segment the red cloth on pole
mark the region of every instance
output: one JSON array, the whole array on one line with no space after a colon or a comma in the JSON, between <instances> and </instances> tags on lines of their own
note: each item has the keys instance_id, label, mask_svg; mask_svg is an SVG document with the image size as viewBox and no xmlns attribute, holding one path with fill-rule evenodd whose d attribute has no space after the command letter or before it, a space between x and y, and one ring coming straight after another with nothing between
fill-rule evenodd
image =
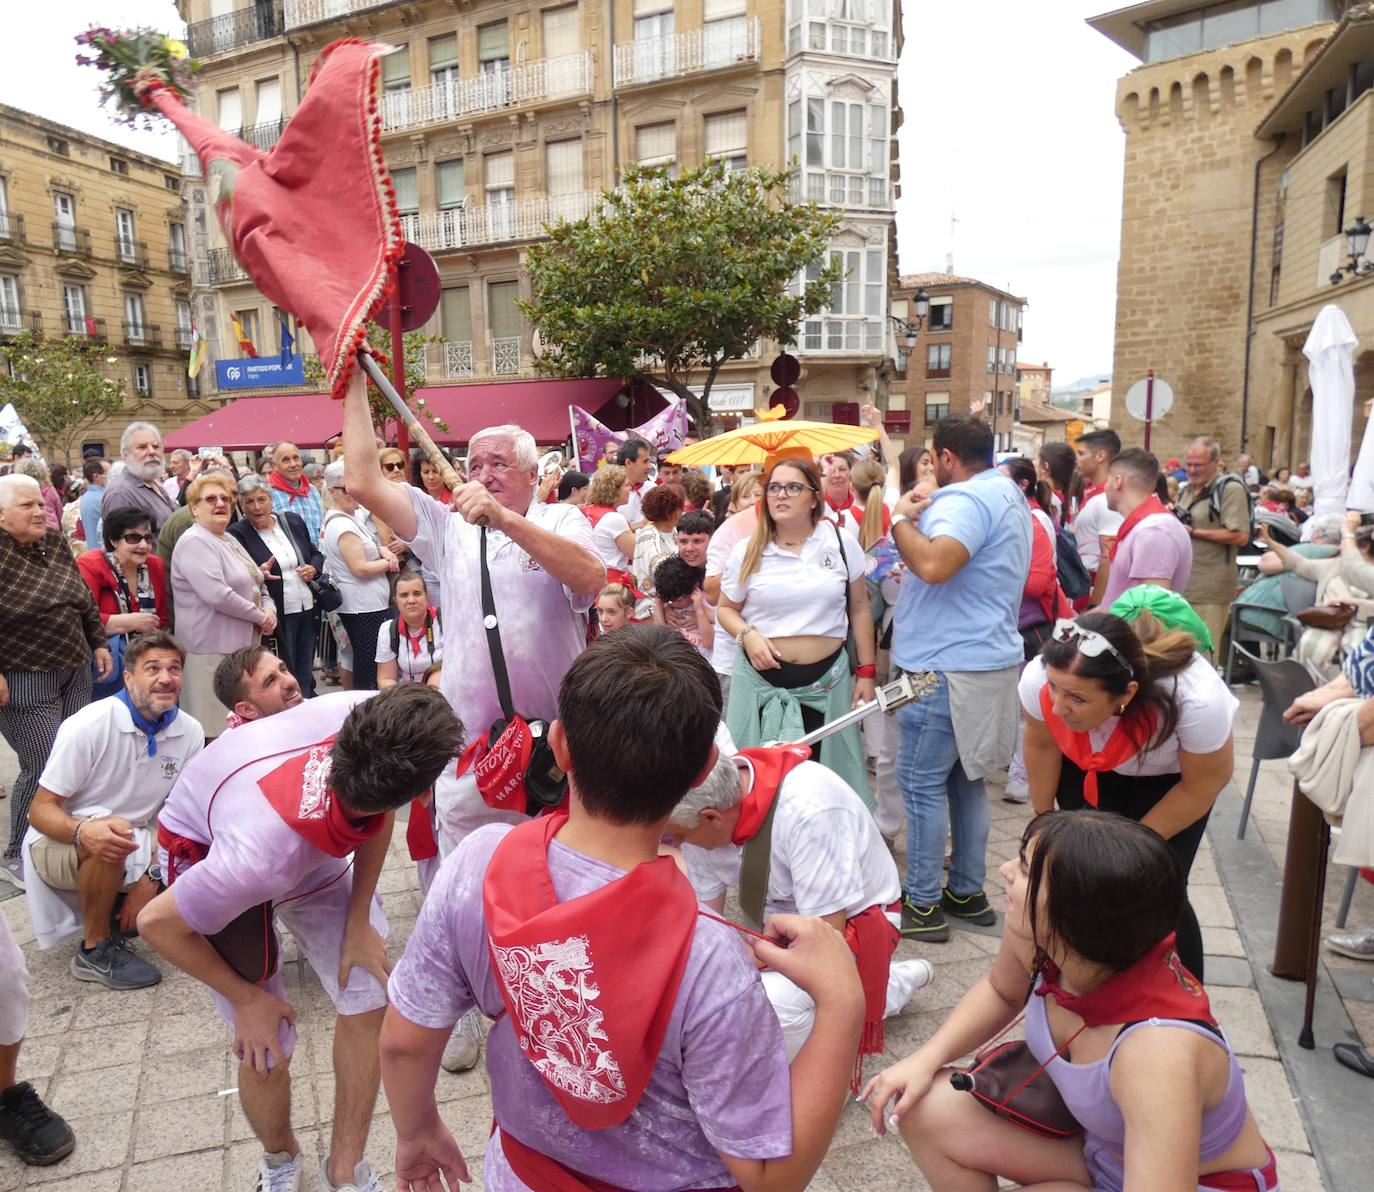
<instances>
[{"instance_id":1,"label":"red cloth on pole","mask_svg":"<svg viewBox=\"0 0 1374 1192\"><path fill-rule=\"evenodd\" d=\"M176 94L161 84L151 85L143 98L173 122L200 157L222 227L235 256L264 296L305 325L319 353L332 395L342 398L366 333L366 325L379 309L391 285L391 270L404 248L393 187L380 147L381 122L378 107L379 58L388 48L354 39L340 39L322 50L302 101L274 147L265 154L189 110Z\"/></svg>"}]
</instances>

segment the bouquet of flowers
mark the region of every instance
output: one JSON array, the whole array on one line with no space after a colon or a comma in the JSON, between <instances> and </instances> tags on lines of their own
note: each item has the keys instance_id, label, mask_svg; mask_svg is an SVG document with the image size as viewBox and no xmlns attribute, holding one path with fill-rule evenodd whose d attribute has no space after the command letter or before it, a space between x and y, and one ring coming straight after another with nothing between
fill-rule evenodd
<instances>
[{"instance_id":1,"label":"bouquet of flowers","mask_svg":"<svg viewBox=\"0 0 1374 1192\"><path fill-rule=\"evenodd\" d=\"M148 93L155 87L164 87L183 99L190 94L192 76L201 69L201 63L190 57L185 43L148 28L114 30L104 27L94 27L78 35L75 40L84 50L75 57L78 64L96 66L107 74L100 88L101 102L115 107L118 122L136 126L142 120L145 127L152 127L146 109Z\"/></svg>"}]
</instances>

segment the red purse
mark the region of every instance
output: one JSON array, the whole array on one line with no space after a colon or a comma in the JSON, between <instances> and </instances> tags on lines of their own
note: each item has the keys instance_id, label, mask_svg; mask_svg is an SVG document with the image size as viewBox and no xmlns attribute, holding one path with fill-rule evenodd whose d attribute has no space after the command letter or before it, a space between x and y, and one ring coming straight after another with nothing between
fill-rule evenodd
<instances>
[{"instance_id":1,"label":"red purse","mask_svg":"<svg viewBox=\"0 0 1374 1192\"><path fill-rule=\"evenodd\" d=\"M1083 1128L1072 1114L1046 1070L1046 1065L1038 1061L1024 1040L999 1041L1024 1020L1024 1012L978 1053L969 1067L951 1072L950 1083L955 1089L969 1092L986 1108L1015 1125L1043 1137L1065 1140L1081 1133ZM1055 1059L1063 1054L1072 1042L1072 1037L1056 1052Z\"/></svg>"}]
</instances>

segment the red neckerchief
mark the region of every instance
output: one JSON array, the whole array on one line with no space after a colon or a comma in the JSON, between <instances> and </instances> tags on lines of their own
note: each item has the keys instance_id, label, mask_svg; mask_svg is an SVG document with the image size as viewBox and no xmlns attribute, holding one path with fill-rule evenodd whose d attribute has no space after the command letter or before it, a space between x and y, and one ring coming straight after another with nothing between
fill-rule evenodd
<instances>
[{"instance_id":1,"label":"red neckerchief","mask_svg":"<svg viewBox=\"0 0 1374 1192\"><path fill-rule=\"evenodd\" d=\"M417 861L431 859L438 855L438 846L431 817L430 807L426 806L417 798L411 804L406 834L407 847L412 860Z\"/></svg>"},{"instance_id":2,"label":"red neckerchief","mask_svg":"<svg viewBox=\"0 0 1374 1192\"><path fill-rule=\"evenodd\" d=\"M269 474L269 482L270 486L289 495L294 498L302 499L308 496L311 486L308 478L302 475L295 486L278 472L274 469Z\"/></svg>"},{"instance_id":3,"label":"red neckerchief","mask_svg":"<svg viewBox=\"0 0 1374 1192\"><path fill-rule=\"evenodd\" d=\"M1085 772L1084 799L1092 807L1098 807L1098 772L1113 770L1136 755L1152 737L1155 726L1154 714L1147 708L1143 713L1135 712L1137 705L1130 705L1127 715L1120 718L1101 751L1094 751L1089 734L1072 730L1054 713L1047 683L1040 691L1040 705L1044 720L1062 754Z\"/></svg>"},{"instance_id":4,"label":"red neckerchief","mask_svg":"<svg viewBox=\"0 0 1374 1192\"><path fill-rule=\"evenodd\" d=\"M1034 991L1038 996L1052 997L1060 1007L1081 1017L1086 1027L1129 1023L1151 1018L1191 1020L1216 1025L1207 996L1201 984L1181 962L1176 949L1176 935L1172 932L1127 969L1113 975L1096 988L1079 995L1069 994L1058 984L1059 972L1052 963L1047 962Z\"/></svg>"},{"instance_id":5,"label":"red neckerchief","mask_svg":"<svg viewBox=\"0 0 1374 1192\"><path fill-rule=\"evenodd\" d=\"M648 481L643 481L636 483L630 483L629 487L633 493L637 494L641 492L647 482Z\"/></svg>"},{"instance_id":6,"label":"red neckerchief","mask_svg":"<svg viewBox=\"0 0 1374 1192\"><path fill-rule=\"evenodd\" d=\"M1103 484L1085 486L1081 498L1080 509L1084 506L1095 496L1105 491L1105 485Z\"/></svg>"},{"instance_id":7,"label":"red neckerchief","mask_svg":"<svg viewBox=\"0 0 1374 1192\"><path fill-rule=\"evenodd\" d=\"M751 763L753 770L751 789L743 796L740 806L740 815L732 834L732 843L742 845L755 836L761 828L783 780L790 771L810 757L810 748L802 745L786 745L775 747L740 749L736 756L746 759Z\"/></svg>"},{"instance_id":8,"label":"red neckerchief","mask_svg":"<svg viewBox=\"0 0 1374 1192\"><path fill-rule=\"evenodd\" d=\"M584 504L581 508L583 513L588 519L594 528L606 514L616 511L615 507L603 505L590 505Z\"/></svg>"},{"instance_id":9,"label":"red neckerchief","mask_svg":"<svg viewBox=\"0 0 1374 1192\"><path fill-rule=\"evenodd\" d=\"M564 812L522 822L494 850L482 884L491 966L523 1055L531 1062L575 1127L599 1130L622 1124L638 1104L656 1063L686 966L695 929L697 902L692 886L670 857L643 863L593 892L559 903L548 868L549 843L569 818ZM627 907L641 908L645 913L626 915Z\"/></svg>"},{"instance_id":10,"label":"red neckerchief","mask_svg":"<svg viewBox=\"0 0 1374 1192\"><path fill-rule=\"evenodd\" d=\"M404 619L404 614L398 613L397 623L399 635L411 645L413 657L419 657L421 644L428 639L432 641L432 628L437 618L436 608L427 605L425 622L417 636L412 637L409 628Z\"/></svg>"},{"instance_id":11,"label":"red neckerchief","mask_svg":"<svg viewBox=\"0 0 1374 1192\"><path fill-rule=\"evenodd\" d=\"M335 738L331 736L291 758L259 780L258 785L273 808L293 831L321 851L338 858L346 856L368 840L383 826L385 816L379 813L353 822L347 817L329 786L330 750Z\"/></svg>"},{"instance_id":12,"label":"red neckerchief","mask_svg":"<svg viewBox=\"0 0 1374 1192\"><path fill-rule=\"evenodd\" d=\"M854 511L858 504L855 492L851 486L847 493L847 499L837 501L830 496L828 492L823 490L824 500L833 512L840 514L847 510ZM862 510L857 516L862 517Z\"/></svg>"},{"instance_id":13,"label":"red neckerchief","mask_svg":"<svg viewBox=\"0 0 1374 1192\"><path fill-rule=\"evenodd\" d=\"M1169 512L1157 494L1153 493L1124 519L1109 553L1109 559L1114 560L1118 550L1130 532L1145 518L1153 514Z\"/></svg>"}]
</instances>

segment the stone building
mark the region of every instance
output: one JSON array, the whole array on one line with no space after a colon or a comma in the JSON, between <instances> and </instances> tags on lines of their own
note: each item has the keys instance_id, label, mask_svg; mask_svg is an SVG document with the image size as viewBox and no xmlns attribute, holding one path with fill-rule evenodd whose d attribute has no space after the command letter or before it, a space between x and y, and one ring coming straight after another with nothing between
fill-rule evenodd
<instances>
[{"instance_id":1,"label":"stone building","mask_svg":"<svg viewBox=\"0 0 1374 1192\"><path fill-rule=\"evenodd\" d=\"M1053 368L1046 361L1038 365L1023 363L1018 364L1015 373L1018 398L1022 403L1034 402L1046 405L1051 404Z\"/></svg>"},{"instance_id":2,"label":"stone building","mask_svg":"<svg viewBox=\"0 0 1374 1192\"><path fill-rule=\"evenodd\" d=\"M79 336L108 348L106 375L123 380L128 395L123 413L90 431L85 445L116 454L120 431L129 420L142 418L164 427L176 426L208 408L188 400L186 368L191 322L189 263L177 166L18 109L0 105L0 336L9 337L29 328L50 337Z\"/></svg>"},{"instance_id":3,"label":"stone building","mask_svg":"<svg viewBox=\"0 0 1374 1192\"><path fill-rule=\"evenodd\" d=\"M830 416L834 404L860 402L891 353L887 282L894 233L896 64L901 42L899 5L892 0L474 0L456 5L452 0L179 0L192 52L205 63L196 98L201 114L267 149L286 128L319 50L340 36L360 36L397 46L382 62L384 146L408 237L435 255L444 295L428 330L444 339L428 359L428 384L442 386L534 377L532 332L515 303L529 292L522 251L552 220L583 217L628 163L694 165L708 158L779 168L796 157L795 192L843 214L830 249L848 270L832 304L799 330L804 416ZM234 314L259 351L277 351L279 317L242 274L204 208L205 190L194 156L183 157L195 211L196 311L215 358L239 355L229 316ZM731 363L716 379L711 409L720 417L737 417L764 403L776 344L762 343L757 357Z\"/></svg>"}]
</instances>

